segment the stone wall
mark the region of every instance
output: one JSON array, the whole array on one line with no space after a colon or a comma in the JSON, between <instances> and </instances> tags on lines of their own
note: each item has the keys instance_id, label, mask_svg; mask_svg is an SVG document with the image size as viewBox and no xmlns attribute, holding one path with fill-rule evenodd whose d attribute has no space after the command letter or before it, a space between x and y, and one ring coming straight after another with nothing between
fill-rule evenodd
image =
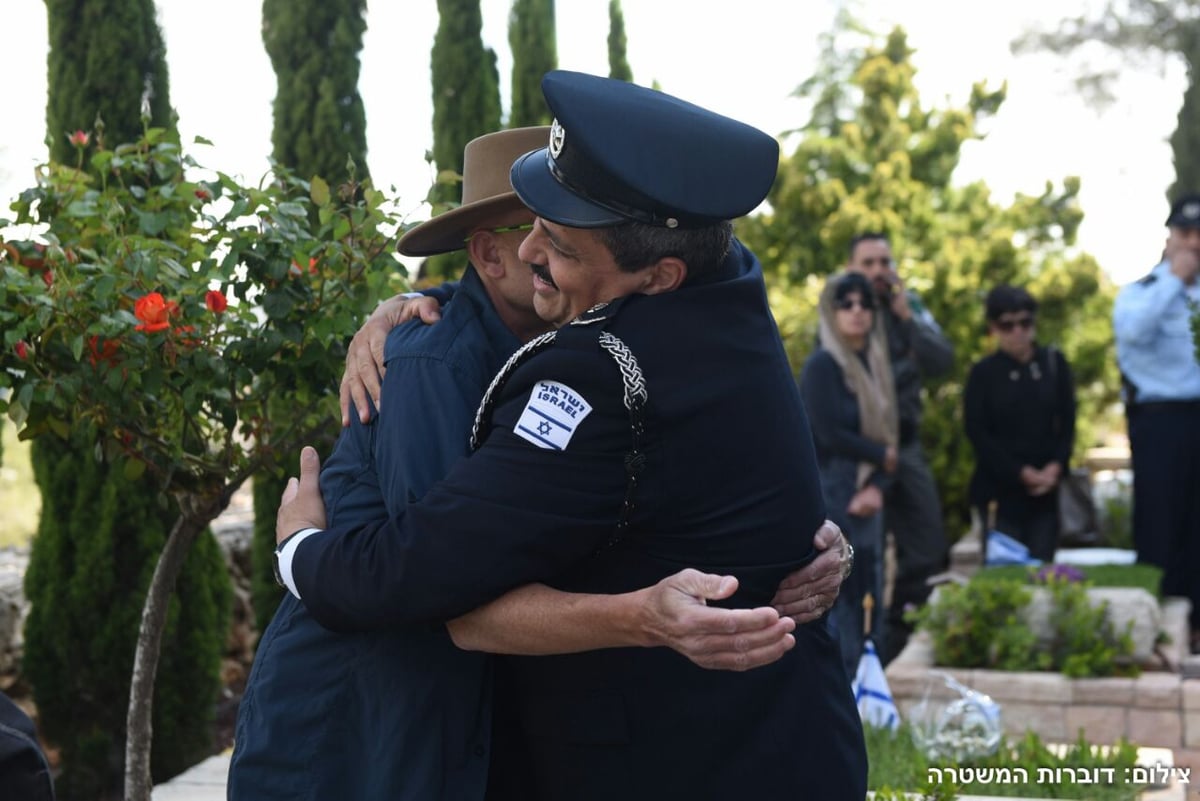
<instances>
[{"instance_id":1,"label":"stone wall","mask_svg":"<svg viewBox=\"0 0 1200 801\"><path fill-rule=\"evenodd\" d=\"M927 632L920 632L911 638L907 647L886 669L886 677L903 719L909 717L914 706L926 697L951 699L954 695L933 672L943 671L962 684L992 697L1001 707L1001 718L1006 733L1017 737L1031 730L1046 742L1072 742L1081 731L1092 744L1111 744L1123 737L1136 745L1165 747L1174 750L1176 762L1200 770L1200 678L1194 678L1197 658L1187 654L1187 602L1164 603L1164 623L1172 632L1167 657L1178 665L1179 670L1146 671L1136 678L1070 679L1058 673L946 668L934 667L932 644Z\"/></svg>"}]
</instances>

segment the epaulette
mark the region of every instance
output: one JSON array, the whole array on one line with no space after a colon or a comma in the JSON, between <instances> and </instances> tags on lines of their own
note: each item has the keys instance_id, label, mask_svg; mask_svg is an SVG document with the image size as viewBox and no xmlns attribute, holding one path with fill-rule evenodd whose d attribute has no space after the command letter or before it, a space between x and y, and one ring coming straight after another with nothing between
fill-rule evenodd
<instances>
[{"instance_id":1,"label":"epaulette","mask_svg":"<svg viewBox=\"0 0 1200 801\"><path fill-rule=\"evenodd\" d=\"M631 446L624 459L627 480L626 493L618 521L610 538L599 550L609 548L621 541L629 526L634 507L634 497L646 459L641 447L645 429L644 410L648 396L644 374L635 356L621 339L606 329L625 302L625 297L614 301L595 305L561 328L547 332L525 344L502 367L485 392L478 409L470 440L470 448L473 452L479 448L491 423L492 411L501 391L509 378L523 362L552 345L578 349L597 347L614 361L621 378L622 400L630 419Z\"/></svg>"}]
</instances>

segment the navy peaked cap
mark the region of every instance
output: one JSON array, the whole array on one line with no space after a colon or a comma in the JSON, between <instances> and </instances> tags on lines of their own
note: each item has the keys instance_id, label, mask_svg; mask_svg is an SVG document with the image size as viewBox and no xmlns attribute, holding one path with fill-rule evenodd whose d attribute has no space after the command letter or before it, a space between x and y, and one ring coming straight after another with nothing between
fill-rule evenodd
<instances>
[{"instance_id":1,"label":"navy peaked cap","mask_svg":"<svg viewBox=\"0 0 1200 801\"><path fill-rule=\"evenodd\" d=\"M775 179L778 161L778 145L774 138L750 126L663 93L621 81L568 71L551 71L544 76L541 87L554 119L547 147L519 157L511 169L511 183L519 198L537 215L567 227L588 228L610 227L633 221L664 227L700 227L743 216L762 203Z\"/></svg>"},{"instance_id":2,"label":"navy peaked cap","mask_svg":"<svg viewBox=\"0 0 1200 801\"><path fill-rule=\"evenodd\" d=\"M1172 205L1166 225L1170 227L1189 228L1200 228L1200 194L1190 193L1178 197Z\"/></svg>"}]
</instances>

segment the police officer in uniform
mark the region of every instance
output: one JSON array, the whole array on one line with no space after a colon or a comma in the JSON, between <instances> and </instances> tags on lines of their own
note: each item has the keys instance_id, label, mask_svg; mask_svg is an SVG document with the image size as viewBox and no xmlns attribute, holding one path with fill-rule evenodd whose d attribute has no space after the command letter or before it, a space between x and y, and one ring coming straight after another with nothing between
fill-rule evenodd
<instances>
[{"instance_id":1,"label":"police officer in uniform","mask_svg":"<svg viewBox=\"0 0 1200 801\"><path fill-rule=\"evenodd\" d=\"M1188 597L1191 601L1191 651L1200 651L1200 491L1200 367L1189 322L1200 306L1200 193L1180 196L1172 205L1166 224L1169 230L1162 261L1145 277L1121 289L1114 304L1114 324L1118 361L1122 376L1133 471L1133 533L1139 561L1162 567L1162 594Z\"/></svg>"},{"instance_id":2,"label":"police officer in uniform","mask_svg":"<svg viewBox=\"0 0 1200 801\"><path fill-rule=\"evenodd\" d=\"M414 625L367 632L334 632L325 628L289 593L263 635L239 711L227 790L230 801L319 800L336 796L351 801L483 801L491 750L492 668L489 654L456 649L445 626ZM422 494L466 454L476 408L493 375L520 345L550 328L532 309L532 276L516 252L534 217L512 191L508 172L515 158L545 143L550 127L505 130L474 139L464 151L463 204L408 231L398 244L402 254L421 255L465 249L470 261L437 327L415 324L391 329L386 338L387 391L381 394L379 416L355 419L341 435L320 476L321 489L335 525L387 516ZM539 653L621 646L669 646L705 667L746 669L774 660L789 647L791 624L772 610L727 610L703 605L722 578L685 570L637 593L604 596L557 593L543 587L523 587L488 606L502 607L508 618L498 618L496 610L480 610L460 625L480 626L507 651ZM818 567L837 572L828 555L793 579L801 585ZM513 631L512 617L531 622Z\"/></svg>"},{"instance_id":3,"label":"police officer in uniform","mask_svg":"<svg viewBox=\"0 0 1200 801\"><path fill-rule=\"evenodd\" d=\"M289 486L278 519L280 571L291 590L328 626L359 627L451 619L522 583L539 580L570 591L609 593L640 587L687 564L739 578L735 606L766 603L783 575L813 556L808 535L825 517L807 421L767 304L758 260L731 237L729 221L760 204L774 179L779 148L766 134L666 95L621 82L568 72L551 72L542 80L546 101L557 119L548 147L523 156L512 168L513 188L538 217L519 254L534 270L535 308L559 328L526 344L497 376L481 404L473 437L478 449L421 499L384 523L323 530L320 497L313 489L315 454L305 451L300 486ZM496 797L553 799L703 797L862 799L867 771L861 724L825 619L796 628L796 647L779 661L747 674L705 671L662 649L612 649L561 656L509 658L504 686L517 716L507 733L525 746L527 768L495 776Z\"/></svg>"}]
</instances>

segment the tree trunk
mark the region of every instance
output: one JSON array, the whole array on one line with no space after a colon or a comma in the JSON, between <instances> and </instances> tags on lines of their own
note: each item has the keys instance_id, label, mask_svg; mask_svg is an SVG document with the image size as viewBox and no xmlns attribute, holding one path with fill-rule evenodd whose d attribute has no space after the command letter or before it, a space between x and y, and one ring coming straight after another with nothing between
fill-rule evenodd
<instances>
[{"instance_id":1,"label":"tree trunk","mask_svg":"<svg viewBox=\"0 0 1200 801\"><path fill-rule=\"evenodd\" d=\"M217 498L205 498L189 495L179 496L180 514L157 562L144 605L131 678L127 722L125 754L125 801L150 801L152 788L150 759L152 736L152 700L169 600L189 550L198 536L220 513L228 502L228 495L224 494Z\"/></svg>"}]
</instances>

